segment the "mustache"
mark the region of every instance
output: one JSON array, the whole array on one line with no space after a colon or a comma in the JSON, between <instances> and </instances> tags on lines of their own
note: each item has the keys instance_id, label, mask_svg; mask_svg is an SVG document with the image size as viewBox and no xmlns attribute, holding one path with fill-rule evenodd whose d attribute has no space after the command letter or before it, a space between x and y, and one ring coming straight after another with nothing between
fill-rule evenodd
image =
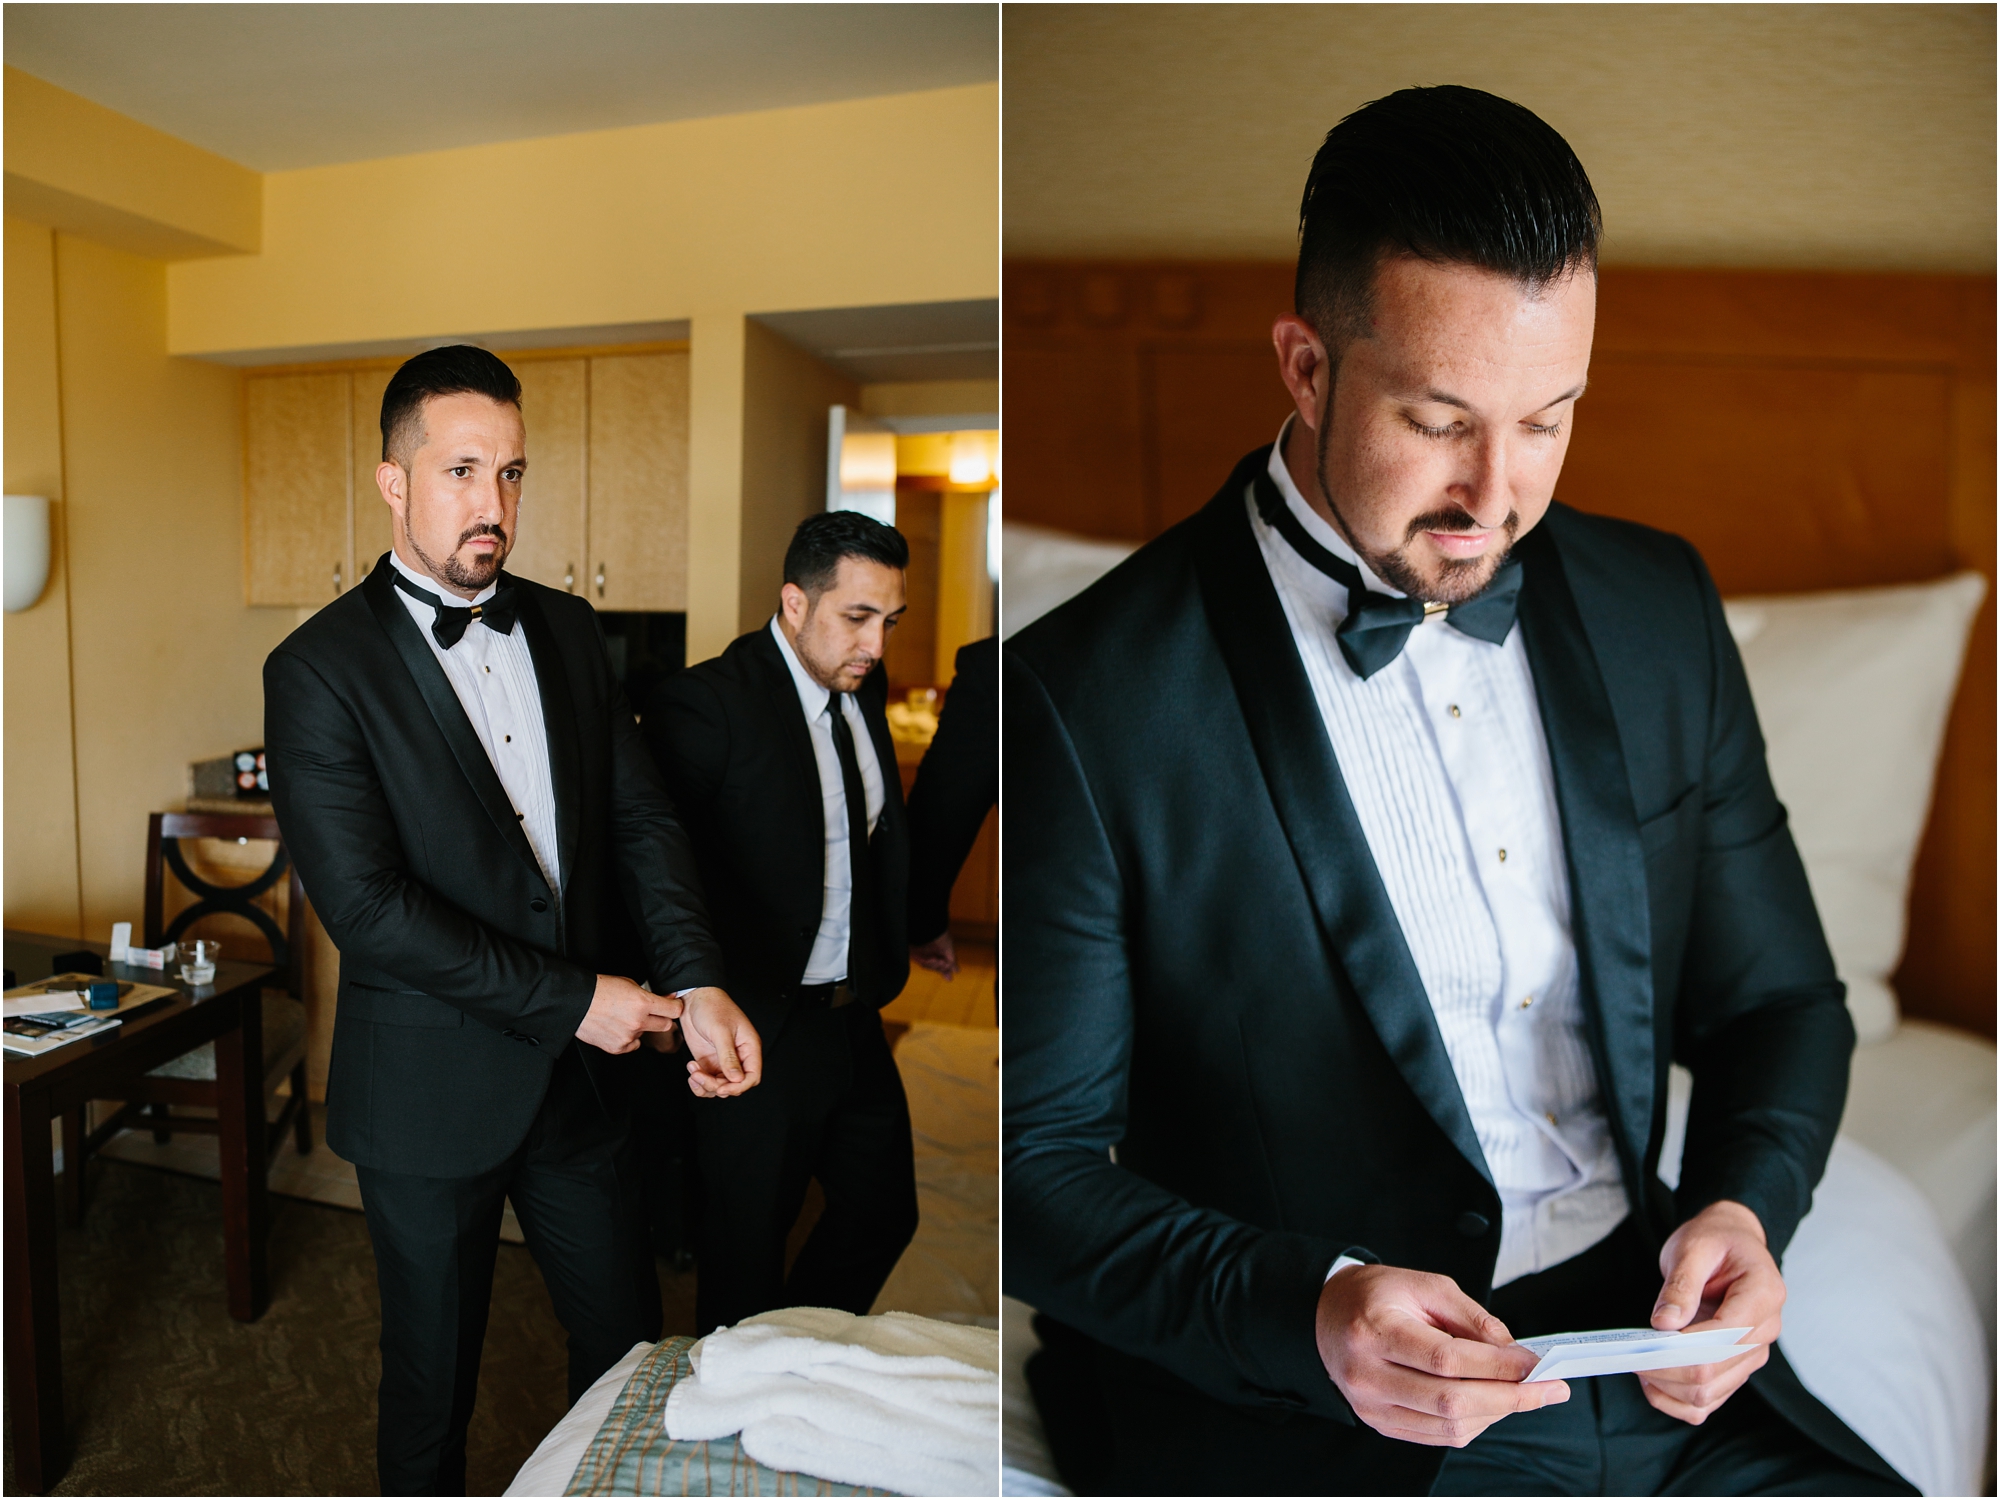
<instances>
[{"instance_id":1,"label":"mustache","mask_svg":"<svg viewBox=\"0 0 2000 1500\"><path fill-rule=\"evenodd\" d=\"M1425 513L1411 520L1406 529L1406 542L1412 541L1422 532L1449 533L1469 533L1484 530L1466 511L1455 508L1448 508ZM1517 533L1519 523L1518 512L1511 509L1499 527L1510 539Z\"/></svg>"},{"instance_id":2,"label":"mustache","mask_svg":"<svg viewBox=\"0 0 2000 1500\"><path fill-rule=\"evenodd\" d=\"M505 529L496 524L484 523L469 528L461 534L456 545L462 546L472 539L482 536L492 536L504 547L508 541Z\"/></svg>"}]
</instances>

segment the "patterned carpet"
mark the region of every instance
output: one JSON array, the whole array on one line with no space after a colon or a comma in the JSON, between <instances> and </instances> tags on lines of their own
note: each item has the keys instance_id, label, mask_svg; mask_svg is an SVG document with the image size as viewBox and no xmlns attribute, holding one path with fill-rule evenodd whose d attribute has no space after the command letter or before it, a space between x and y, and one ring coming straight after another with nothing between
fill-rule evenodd
<instances>
[{"instance_id":1,"label":"patterned carpet","mask_svg":"<svg viewBox=\"0 0 2000 1500\"><path fill-rule=\"evenodd\" d=\"M378 1312L372 1253L361 1214L283 1197L273 1197L272 1306L258 1322L244 1326L228 1318L224 1297L218 1184L109 1159L92 1165L92 1195L82 1228L63 1231L60 1243L65 1397L74 1460L56 1495L373 1495ZM564 1337L526 1247L504 1243L499 1249L493 1304L469 1446L468 1494L497 1495L566 1409ZM661 1269L666 1332L692 1332L694 1277ZM11 1431L6 1438L4 1492L14 1495Z\"/></svg>"}]
</instances>

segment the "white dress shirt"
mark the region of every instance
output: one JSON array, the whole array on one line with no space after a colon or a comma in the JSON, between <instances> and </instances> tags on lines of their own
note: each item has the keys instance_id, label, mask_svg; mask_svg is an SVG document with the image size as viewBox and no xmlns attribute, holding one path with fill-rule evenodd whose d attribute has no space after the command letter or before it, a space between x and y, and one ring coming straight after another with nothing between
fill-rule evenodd
<instances>
[{"instance_id":1,"label":"white dress shirt","mask_svg":"<svg viewBox=\"0 0 2000 1500\"><path fill-rule=\"evenodd\" d=\"M1452 629L1440 615L1413 629L1401 655L1365 681L1352 672L1334 635L1347 610L1346 589L1303 559L1259 514L1253 494L1245 494L1250 521L1285 611L1346 787L1425 990L1503 1207L1495 1286L1561 1263L1603 1239L1630 1211L1581 1012L1562 832L1532 674L1518 627L1498 646ZM1283 462L1283 431L1268 466L1284 502L1315 541L1356 566L1367 589L1396 596L1299 494Z\"/></svg>"},{"instance_id":2,"label":"white dress shirt","mask_svg":"<svg viewBox=\"0 0 2000 1500\"><path fill-rule=\"evenodd\" d=\"M825 854L822 919L800 983L812 986L847 979L852 902L849 819L845 801L845 790L828 710L831 692L812 678L802 666L774 614L769 627L790 670L811 738L822 793ZM869 731L852 693L842 694L843 710L850 731L865 796L867 828L872 835L885 803L883 775Z\"/></svg>"},{"instance_id":3,"label":"white dress shirt","mask_svg":"<svg viewBox=\"0 0 2000 1500\"><path fill-rule=\"evenodd\" d=\"M552 892L560 898L561 889L555 801L538 677L522 623L504 635L474 620L451 650L441 648L431 630L436 608L399 588L395 590L447 677L510 800ZM445 601L448 608L486 602L497 590L491 584L470 602L446 593L434 580L409 568L392 551L389 562L410 582Z\"/></svg>"}]
</instances>

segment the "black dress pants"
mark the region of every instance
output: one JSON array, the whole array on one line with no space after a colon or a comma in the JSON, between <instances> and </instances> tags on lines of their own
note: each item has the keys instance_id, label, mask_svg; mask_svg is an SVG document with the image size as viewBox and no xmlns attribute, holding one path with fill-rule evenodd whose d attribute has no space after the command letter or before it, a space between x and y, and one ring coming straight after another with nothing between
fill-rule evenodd
<instances>
[{"instance_id":1,"label":"black dress pants","mask_svg":"<svg viewBox=\"0 0 2000 1500\"><path fill-rule=\"evenodd\" d=\"M910 1116L902 1084L876 1009L857 1002L835 1009L796 1004L780 1008L758 1005L751 1014L764 1039L764 1075L759 1087L733 1099L695 1100L693 1112L703 1204L698 1234L697 1324L702 1334L763 1311L789 1306L822 1306L866 1314L916 1230L917 1208ZM787 1277L784 1262L786 1242L812 1178L820 1182L826 1206Z\"/></svg>"},{"instance_id":2,"label":"black dress pants","mask_svg":"<svg viewBox=\"0 0 2000 1500\"><path fill-rule=\"evenodd\" d=\"M543 1106L522 1145L499 1168L472 1178L438 1178L356 1167L376 1261L382 1313L377 1465L383 1495L463 1495L467 1428L473 1413L482 1346L488 1319L503 1202L509 1198L568 1337L568 1396L572 1403L637 1341L658 1339L662 1317L657 1278L645 1240L638 1165L622 1130L607 1117L573 1043L557 1060Z\"/></svg>"}]
</instances>

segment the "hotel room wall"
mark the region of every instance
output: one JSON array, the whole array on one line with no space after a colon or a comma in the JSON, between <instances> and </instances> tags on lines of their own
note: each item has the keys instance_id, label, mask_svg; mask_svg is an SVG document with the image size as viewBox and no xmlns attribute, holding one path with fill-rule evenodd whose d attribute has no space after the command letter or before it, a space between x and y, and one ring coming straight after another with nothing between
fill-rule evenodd
<instances>
[{"instance_id":1,"label":"hotel room wall","mask_svg":"<svg viewBox=\"0 0 2000 1500\"><path fill-rule=\"evenodd\" d=\"M76 938L82 934L69 664L70 646L55 291L54 236L48 228L8 217L5 228L5 492L48 496L52 503L50 576L45 592L32 608L5 616L4 899L7 924Z\"/></svg>"},{"instance_id":2,"label":"hotel room wall","mask_svg":"<svg viewBox=\"0 0 2000 1500\"><path fill-rule=\"evenodd\" d=\"M1509 5L1020 5L1004 27L1006 252L1016 256L1277 260L1294 255L1300 190L1321 133L1361 103L1408 85L1462 82L1532 107L1568 138L1588 168L1606 213L1606 264L1976 272L1994 266L1994 8L1988 5Z\"/></svg>"},{"instance_id":3,"label":"hotel room wall","mask_svg":"<svg viewBox=\"0 0 2000 1500\"><path fill-rule=\"evenodd\" d=\"M997 86L977 86L519 142L265 175L263 247L258 255L178 262L169 269L169 345L175 353L270 362L440 336L690 322L690 498L689 659L715 655L761 603L744 592L768 518L745 507L747 313L988 298L998 294ZM456 204L479 204L472 234ZM928 226L922 237L906 233L915 215Z\"/></svg>"},{"instance_id":4,"label":"hotel room wall","mask_svg":"<svg viewBox=\"0 0 2000 1500\"><path fill-rule=\"evenodd\" d=\"M166 265L76 238L10 222L8 238L8 488L32 481L13 445L17 433L38 434L45 452L47 411L60 413L62 541L60 588L27 614L7 617L7 922L103 939L112 921L141 919L146 816L182 798L188 762L262 740L261 664L298 621L296 611L248 609L242 602L240 391L237 371L166 354ZM30 280L46 275L54 338L46 355L37 356L49 318L35 316ZM62 650L59 610L67 602L68 651ZM74 795L63 773L73 754ZM54 253L36 253L43 236Z\"/></svg>"},{"instance_id":5,"label":"hotel room wall","mask_svg":"<svg viewBox=\"0 0 2000 1500\"><path fill-rule=\"evenodd\" d=\"M742 494L740 536L739 631L749 631L763 624L777 606L784 554L795 528L806 516L826 509L829 407L860 405L861 386L752 319L746 324L743 393Z\"/></svg>"}]
</instances>

